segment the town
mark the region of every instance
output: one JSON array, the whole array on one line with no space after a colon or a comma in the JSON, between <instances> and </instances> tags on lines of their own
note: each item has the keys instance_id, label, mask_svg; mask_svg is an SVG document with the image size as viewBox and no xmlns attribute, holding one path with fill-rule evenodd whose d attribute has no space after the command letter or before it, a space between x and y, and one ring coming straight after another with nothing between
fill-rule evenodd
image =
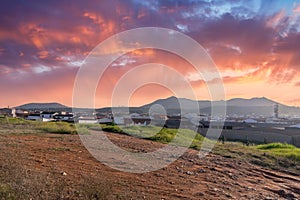
<instances>
[{"instance_id":1,"label":"town","mask_svg":"<svg viewBox=\"0 0 300 200\"><path fill-rule=\"evenodd\" d=\"M279 108L278 104L274 104L272 116L239 115L235 114L231 115L213 117L208 114L188 113L167 113L157 112L147 113L142 110L136 109L130 112L129 109L123 108L93 110L91 109L79 109L71 110L70 108L66 109L49 110L45 108L38 110L27 110L19 108L4 108L0 110L0 115L21 118L28 120L47 122L54 122L59 121L71 123L88 124L115 124L121 126L147 126L151 125L168 128L185 128L194 130L206 137L207 129L214 128L223 129L222 132L221 138L231 141L238 141L258 143L265 143L278 142L291 144L300 148L300 117L280 117ZM219 139L212 136L207 136L213 139Z\"/></svg>"}]
</instances>

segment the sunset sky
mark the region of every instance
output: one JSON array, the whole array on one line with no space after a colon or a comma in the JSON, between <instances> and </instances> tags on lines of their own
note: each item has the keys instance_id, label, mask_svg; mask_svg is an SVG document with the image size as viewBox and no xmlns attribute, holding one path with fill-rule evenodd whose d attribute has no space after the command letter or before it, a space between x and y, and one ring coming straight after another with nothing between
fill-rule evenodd
<instances>
[{"instance_id":1,"label":"sunset sky","mask_svg":"<svg viewBox=\"0 0 300 200\"><path fill-rule=\"evenodd\" d=\"M216 64L223 79L227 99L236 98L266 97L285 104L296 106L300 106L300 1L280 0L247 0L243 1L235 0L220 0L216 1L208 0L122 0L58 1L2 0L0 8L0 107L15 106L31 102L58 102L72 107L72 94L76 74L87 56L99 43L113 35L130 29L144 27L160 27L172 29L179 31L191 37L204 47ZM111 94L118 80L127 72L142 64L149 63L160 63L171 67L180 73L185 79L189 80L195 91L198 99L210 99L205 83L194 71L188 62L176 55L159 50L151 49L145 49L132 52L121 57L111 64L100 81L96 96L96 107L109 106ZM161 98L165 98L174 94L169 88L153 84L138 89L131 97L130 105L140 105ZM172 75L153 67L134 78L141 79L163 73L167 77Z\"/></svg>"}]
</instances>

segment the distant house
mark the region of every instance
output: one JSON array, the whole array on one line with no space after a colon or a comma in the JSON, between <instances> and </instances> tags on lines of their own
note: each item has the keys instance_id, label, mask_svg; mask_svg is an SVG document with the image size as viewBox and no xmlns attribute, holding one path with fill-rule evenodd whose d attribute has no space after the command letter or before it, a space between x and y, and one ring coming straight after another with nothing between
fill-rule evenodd
<instances>
[{"instance_id":1,"label":"distant house","mask_svg":"<svg viewBox=\"0 0 300 200\"><path fill-rule=\"evenodd\" d=\"M54 115L59 114L56 112L51 112L43 111L42 113L41 111L41 115L40 113L43 122L56 121L54 119Z\"/></svg>"},{"instance_id":2,"label":"distant house","mask_svg":"<svg viewBox=\"0 0 300 200\"><path fill-rule=\"evenodd\" d=\"M9 116L13 115L12 114L12 109L8 108L4 108L0 109L0 115Z\"/></svg>"},{"instance_id":3,"label":"distant house","mask_svg":"<svg viewBox=\"0 0 300 200\"><path fill-rule=\"evenodd\" d=\"M105 117L106 118L102 118L98 119L98 123L101 124L103 124L112 123L113 121L111 118Z\"/></svg>"},{"instance_id":4,"label":"distant house","mask_svg":"<svg viewBox=\"0 0 300 200\"><path fill-rule=\"evenodd\" d=\"M55 114L53 115L53 119L56 121L73 122L74 122L74 115L69 113L62 113L60 114Z\"/></svg>"},{"instance_id":5,"label":"distant house","mask_svg":"<svg viewBox=\"0 0 300 200\"><path fill-rule=\"evenodd\" d=\"M300 124L295 124L297 125L292 125L288 127L285 127L285 129L293 129L300 130Z\"/></svg>"},{"instance_id":6,"label":"distant house","mask_svg":"<svg viewBox=\"0 0 300 200\"><path fill-rule=\"evenodd\" d=\"M250 118L249 119L245 119L244 122L247 123L258 123L258 121Z\"/></svg>"},{"instance_id":7,"label":"distant house","mask_svg":"<svg viewBox=\"0 0 300 200\"><path fill-rule=\"evenodd\" d=\"M53 119L53 117L55 114L59 114L56 112L49 112L45 111L40 114L42 118L49 119Z\"/></svg>"},{"instance_id":8,"label":"distant house","mask_svg":"<svg viewBox=\"0 0 300 200\"><path fill-rule=\"evenodd\" d=\"M110 116L112 115L106 114L97 113L96 116L97 120L98 118L98 123L103 124L112 123L113 121L112 117Z\"/></svg>"},{"instance_id":9,"label":"distant house","mask_svg":"<svg viewBox=\"0 0 300 200\"><path fill-rule=\"evenodd\" d=\"M98 119L97 119L94 117L79 117L78 119L78 123L83 124L97 124L98 123Z\"/></svg>"},{"instance_id":10,"label":"distant house","mask_svg":"<svg viewBox=\"0 0 300 200\"><path fill-rule=\"evenodd\" d=\"M136 116L126 117L125 116L124 121L125 125L149 125L151 122L151 118L148 116L144 116L134 115Z\"/></svg>"},{"instance_id":11,"label":"distant house","mask_svg":"<svg viewBox=\"0 0 300 200\"><path fill-rule=\"evenodd\" d=\"M125 120L124 117L120 116L114 116L113 121L114 123L120 125L124 125L125 124Z\"/></svg>"},{"instance_id":12,"label":"distant house","mask_svg":"<svg viewBox=\"0 0 300 200\"><path fill-rule=\"evenodd\" d=\"M16 115L16 108L12 108L11 111L12 117L14 118L18 117Z\"/></svg>"},{"instance_id":13,"label":"distant house","mask_svg":"<svg viewBox=\"0 0 300 200\"><path fill-rule=\"evenodd\" d=\"M26 110L22 109L16 109L15 112L15 117L26 118L29 114L30 113Z\"/></svg>"},{"instance_id":14,"label":"distant house","mask_svg":"<svg viewBox=\"0 0 300 200\"><path fill-rule=\"evenodd\" d=\"M244 122L238 122L224 121L226 122L218 121L200 121L200 124L202 128L208 128L225 129L241 129L249 127L251 127L252 126Z\"/></svg>"},{"instance_id":15,"label":"distant house","mask_svg":"<svg viewBox=\"0 0 300 200\"><path fill-rule=\"evenodd\" d=\"M33 113L29 114L26 118L28 120L38 121L42 121L42 118L40 113Z\"/></svg>"}]
</instances>

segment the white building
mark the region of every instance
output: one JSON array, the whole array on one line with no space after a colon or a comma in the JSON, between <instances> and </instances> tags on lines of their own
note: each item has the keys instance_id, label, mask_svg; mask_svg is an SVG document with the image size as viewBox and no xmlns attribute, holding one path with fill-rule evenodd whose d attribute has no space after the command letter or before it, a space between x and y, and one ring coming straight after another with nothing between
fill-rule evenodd
<instances>
[{"instance_id":1,"label":"white building","mask_svg":"<svg viewBox=\"0 0 300 200\"><path fill-rule=\"evenodd\" d=\"M38 114L33 114L27 115L29 116L25 119L29 120L38 121L42 121L42 119L41 115L37 113Z\"/></svg>"},{"instance_id":2,"label":"white building","mask_svg":"<svg viewBox=\"0 0 300 200\"><path fill-rule=\"evenodd\" d=\"M249 119L245 119L244 122L247 123L257 123L258 121L250 118Z\"/></svg>"}]
</instances>

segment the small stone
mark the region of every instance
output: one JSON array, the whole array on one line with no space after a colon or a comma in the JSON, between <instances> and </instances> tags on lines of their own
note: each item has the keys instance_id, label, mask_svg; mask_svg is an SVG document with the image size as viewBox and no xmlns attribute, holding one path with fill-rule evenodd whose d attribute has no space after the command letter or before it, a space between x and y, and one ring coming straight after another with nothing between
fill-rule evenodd
<instances>
[{"instance_id":1,"label":"small stone","mask_svg":"<svg viewBox=\"0 0 300 200\"><path fill-rule=\"evenodd\" d=\"M285 191L283 190L278 190L278 192L277 192L280 196L284 196L285 195Z\"/></svg>"},{"instance_id":2,"label":"small stone","mask_svg":"<svg viewBox=\"0 0 300 200\"><path fill-rule=\"evenodd\" d=\"M203 169L199 169L198 172L200 173L204 173L207 172Z\"/></svg>"},{"instance_id":3,"label":"small stone","mask_svg":"<svg viewBox=\"0 0 300 200\"><path fill-rule=\"evenodd\" d=\"M66 176L68 174L65 172L60 173L64 176Z\"/></svg>"},{"instance_id":4,"label":"small stone","mask_svg":"<svg viewBox=\"0 0 300 200\"><path fill-rule=\"evenodd\" d=\"M187 171L186 174L191 175L195 174L194 173L190 171Z\"/></svg>"},{"instance_id":5,"label":"small stone","mask_svg":"<svg viewBox=\"0 0 300 200\"><path fill-rule=\"evenodd\" d=\"M202 192L197 193L198 196L204 196L204 193Z\"/></svg>"},{"instance_id":6,"label":"small stone","mask_svg":"<svg viewBox=\"0 0 300 200\"><path fill-rule=\"evenodd\" d=\"M232 195L229 193L225 193L225 196L228 198L232 198Z\"/></svg>"},{"instance_id":7,"label":"small stone","mask_svg":"<svg viewBox=\"0 0 300 200\"><path fill-rule=\"evenodd\" d=\"M274 200L274 198L270 197L265 197L265 200Z\"/></svg>"}]
</instances>

